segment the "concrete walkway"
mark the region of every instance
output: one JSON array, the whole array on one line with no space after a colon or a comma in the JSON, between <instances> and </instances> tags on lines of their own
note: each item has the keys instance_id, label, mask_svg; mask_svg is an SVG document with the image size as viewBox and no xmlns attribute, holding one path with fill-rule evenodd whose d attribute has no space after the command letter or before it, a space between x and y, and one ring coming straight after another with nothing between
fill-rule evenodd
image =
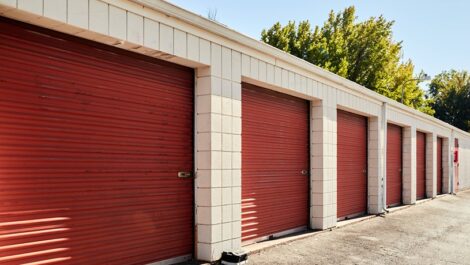
<instances>
[{"instance_id":1,"label":"concrete walkway","mask_svg":"<svg viewBox=\"0 0 470 265\"><path fill-rule=\"evenodd\" d=\"M329 232L315 233L302 239L271 247L249 256L249 264L389 264L470 264L470 191L460 193L456 196L443 196L439 198L379 217L370 219L343 227Z\"/></svg>"}]
</instances>

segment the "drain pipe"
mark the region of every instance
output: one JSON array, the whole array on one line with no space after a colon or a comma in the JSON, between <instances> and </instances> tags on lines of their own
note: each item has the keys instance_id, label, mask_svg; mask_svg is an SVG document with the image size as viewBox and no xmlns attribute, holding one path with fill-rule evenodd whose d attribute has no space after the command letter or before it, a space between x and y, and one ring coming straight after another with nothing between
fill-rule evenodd
<instances>
[{"instance_id":1,"label":"drain pipe","mask_svg":"<svg viewBox=\"0 0 470 265\"><path fill-rule=\"evenodd\" d=\"M387 187L386 178L387 180L386 172L387 150L387 128L388 130L387 121L388 120L387 113L387 103L383 101L382 108L382 125L381 123L382 131L382 142L381 140L382 158L381 162L382 170L381 178L382 184L382 211L385 213L389 213L386 206L386 193Z\"/></svg>"}]
</instances>

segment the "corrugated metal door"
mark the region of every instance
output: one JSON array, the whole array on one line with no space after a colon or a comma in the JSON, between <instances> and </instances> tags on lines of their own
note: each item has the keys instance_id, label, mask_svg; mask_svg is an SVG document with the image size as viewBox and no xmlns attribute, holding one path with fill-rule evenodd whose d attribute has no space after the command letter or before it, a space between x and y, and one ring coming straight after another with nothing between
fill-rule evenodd
<instances>
[{"instance_id":1,"label":"corrugated metal door","mask_svg":"<svg viewBox=\"0 0 470 265\"><path fill-rule=\"evenodd\" d=\"M309 180L308 172L309 168L309 103L304 100L244 83L242 90L242 212L242 240L249 243L270 235L288 230L307 226L309 213L308 208Z\"/></svg>"},{"instance_id":2,"label":"corrugated metal door","mask_svg":"<svg viewBox=\"0 0 470 265\"><path fill-rule=\"evenodd\" d=\"M363 214L367 212L367 118L365 117L340 110L337 113L337 218L343 218Z\"/></svg>"},{"instance_id":3,"label":"corrugated metal door","mask_svg":"<svg viewBox=\"0 0 470 265\"><path fill-rule=\"evenodd\" d=\"M443 139L439 137L437 139L437 187L437 194L442 194L442 190L443 178L442 179L443 173L442 154L442 149Z\"/></svg>"},{"instance_id":4,"label":"corrugated metal door","mask_svg":"<svg viewBox=\"0 0 470 265\"><path fill-rule=\"evenodd\" d=\"M193 171L193 74L192 70L88 42L6 20L0 21L0 264L143 264L184 255L191 255L193 248L193 180L177 178L177 171Z\"/></svg>"},{"instance_id":5,"label":"corrugated metal door","mask_svg":"<svg viewBox=\"0 0 470 265\"><path fill-rule=\"evenodd\" d=\"M387 168L386 185L387 189L386 200L387 206L398 205L402 203L402 128L399 126L391 124L388 124L387 135Z\"/></svg>"},{"instance_id":6,"label":"corrugated metal door","mask_svg":"<svg viewBox=\"0 0 470 265\"><path fill-rule=\"evenodd\" d=\"M416 177L416 197L418 200L426 197L426 137L425 133L417 132L416 135L417 139L416 140L416 168L417 172Z\"/></svg>"}]
</instances>

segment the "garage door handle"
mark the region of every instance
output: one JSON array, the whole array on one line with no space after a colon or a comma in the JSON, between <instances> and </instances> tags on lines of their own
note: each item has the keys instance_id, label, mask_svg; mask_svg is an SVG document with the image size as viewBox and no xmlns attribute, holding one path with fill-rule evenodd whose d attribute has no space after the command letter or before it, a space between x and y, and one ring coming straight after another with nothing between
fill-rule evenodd
<instances>
[{"instance_id":1,"label":"garage door handle","mask_svg":"<svg viewBox=\"0 0 470 265\"><path fill-rule=\"evenodd\" d=\"M307 176L308 174L308 170L302 170L301 173L303 176Z\"/></svg>"},{"instance_id":2,"label":"garage door handle","mask_svg":"<svg viewBox=\"0 0 470 265\"><path fill-rule=\"evenodd\" d=\"M180 171L182 172L178 172L178 177L181 178L190 178L194 175L193 174L192 172L188 172Z\"/></svg>"}]
</instances>

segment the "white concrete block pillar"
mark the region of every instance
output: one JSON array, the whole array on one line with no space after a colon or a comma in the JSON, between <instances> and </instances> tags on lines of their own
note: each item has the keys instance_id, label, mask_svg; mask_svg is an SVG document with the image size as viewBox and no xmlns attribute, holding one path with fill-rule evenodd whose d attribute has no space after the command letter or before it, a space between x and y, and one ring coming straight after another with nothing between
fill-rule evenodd
<instances>
[{"instance_id":1,"label":"white concrete block pillar","mask_svg":"<svg viewBox=\"0 0 470 265\"><path fill-rule=\"evenodd\" d=\"M223 251L235 251L241 249L241 101L240 54L215 44L211 44L211 67L202 68L197 70L196 88L196 206L196 256L198 260L214 261L219 259Z\"/></svg>"},{"instance_id":2,"label":"white concrete block pillar","mask_svg":"<svg viewBox=\"0 0 470 265\"><path fill-rule=\"evenodd\" d=\"M384 189L383 163L384 159L384 152L383 152L385 136L381 117L370 117L368 124L368 213L373 214L377 214L383 212L384 207L383 203Z\"/></svg>"},{"instance_id":3,"label":"white concrete block pillar","mask_svg":"<svg viewBox=\"0 0 470 265\"><path fill-rule=\"evenodd\" d=\"M336 226L337 218L337 171L336 167L337 147L337 125L336 127L337 114L336 103L329 102L325 101L313 101L311 104L311 185L310 208L310 225L312 229L318 229L322 230Z\"/></svg>"},{"instance_id":4,"label":"white concrete block pillar","mask_svg":"<svg viewBox=\"0 0 470 265\"><path fill-rule=\"evenodd\" d=\"M426 136L426 194L427 198L432 198L436 197L437 193L437 135L434 133L427 133Z\"/></svg>"},{"instance_id":5,"label":"white concrete block pillar","mask_svg":"<svg viewBox=\"0 0 470 265\"><path fill-rule=\"evenodd\" d=\"M404 204L416 204L416 127L404 127L403 130L403 192L402 196Z\"/></svg>"},{"instance_id":6,"label":"white concrete block pillar","mask_svg":"<svg viewBox=\"0 0 470 265\"><path fill-rule=\"evenodd\" d=\"M444 194L449 193L451 192L450 187L451 187L450 182L450 174L452 166L451 159L451 155L450 155L452 151L450 144L449 138L443 138L442 149L442 158L443 174L442 179L443 177L443 182L442 191Z\"/></svg>"}]
</instances>

